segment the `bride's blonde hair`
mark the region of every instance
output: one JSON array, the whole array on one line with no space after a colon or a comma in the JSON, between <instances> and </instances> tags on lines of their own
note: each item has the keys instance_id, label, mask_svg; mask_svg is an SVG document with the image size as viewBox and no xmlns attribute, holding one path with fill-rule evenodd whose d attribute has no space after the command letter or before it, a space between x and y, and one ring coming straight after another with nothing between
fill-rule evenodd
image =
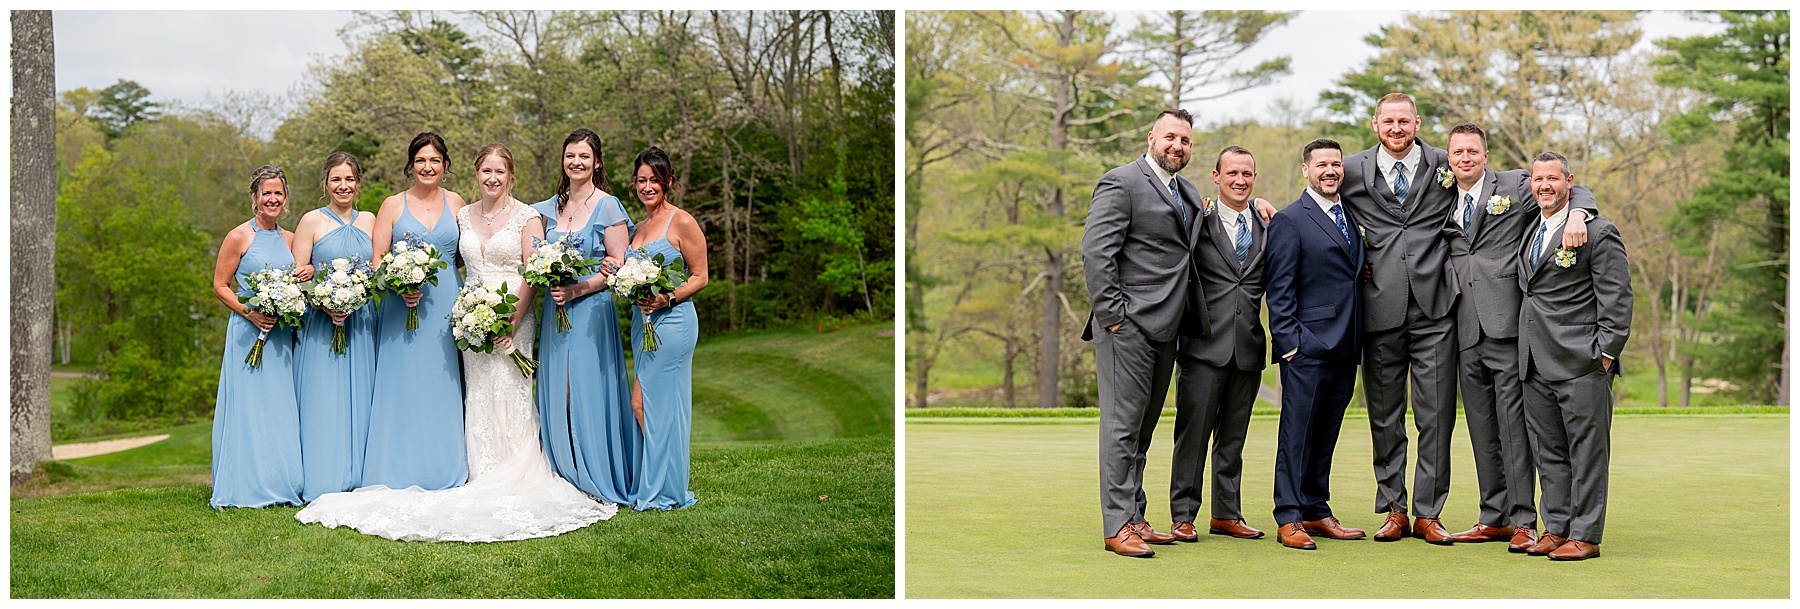
<instances>
[{"instance_id":1,"label":"bride's blonde hair","mask_svg":"<svg viewBox=\"0 0 1800 609\"><path fill-rule=\"evenodd\" d=\"M478 176L480 166L487 157L495 156L501 159L508 177L502 196L510 197L513 188L516 183L516 172L514 168L514 161L509 149L504 144L492 143L482 147L475 156L473 164Z\"/></svg>"}]
</instances>

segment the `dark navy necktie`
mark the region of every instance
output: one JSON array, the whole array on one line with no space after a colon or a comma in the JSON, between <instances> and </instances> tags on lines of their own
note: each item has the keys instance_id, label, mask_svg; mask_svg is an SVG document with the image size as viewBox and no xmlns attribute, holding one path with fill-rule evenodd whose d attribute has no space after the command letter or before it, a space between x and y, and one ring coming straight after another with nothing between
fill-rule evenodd
<instances>
[{"instance_id":1,"label":"dark navy necktie","mask_svg":"<svg viewBox=\"0 0 1800 609\"><path fill-rule=\"evenodd\" d=\"M1341 204L1332 206L1330 210L1334 218L1334 220L1344 237L1347 245L1351 244L1346 221L1342 213Z\"/></svg>"}]
</instances>

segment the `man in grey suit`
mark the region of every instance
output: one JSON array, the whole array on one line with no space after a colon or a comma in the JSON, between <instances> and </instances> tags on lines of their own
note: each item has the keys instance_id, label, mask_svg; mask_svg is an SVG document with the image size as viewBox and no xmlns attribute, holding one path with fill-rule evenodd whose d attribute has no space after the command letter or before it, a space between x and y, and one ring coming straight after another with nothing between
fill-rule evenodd
<instances>
[{"instance_id":1,"label":"man in grey suit","mask_svg":"<svg viewBox=\"0 0 1800 609\"><path fill-rule=\"evenodd\" d=\"M1459 543L1510 541L1509 549L1519 553L1536 540L1535 473L1526 429L1518 356L1518 309L1524 294L1517 282L1517 250L1541 218L1529 187L1530 170L1489 171L1484 130L1472 123L1462 123L1451 128L1447 148L1450 169L1455 178L1455 204L1441 232L1446 239L1459 295L1454 315L1459 354L1459 376L1467 428L1474 455L1479 492L1479 519L1473 528L1451 536ZM1594 197L1585 186L1574 186L1570 194L1571 220L1564 235L1564 246L1577 246L1586 242L1586 220L1597 216Z\"/></svg>"},{"instance_id":2,"label":"man in grey suit","mask_svg":"<svg viewBox=\"0 0 1800 609\"><path fill-rule=\"evenodd\" d=\"M1246 524L1240 508L1241 454L1262 371L1268 365L1267 343L1260 315L1266 279L1263 262L1268 228L1251 207L1256 172L1254 156L1243 147L1229 146L1220 152L1211 177L1219 190L1219 202L1201 220L1202 227L1193 248L1193 260L1204 297L1210 337L1204 338L1180 337L1177 358L1175 441L1171 487L1172 534L1180 541L1198 541L1195 519L1202 499L1201 486L1210 440L1213 467L1210 533L1248 539L1261 538L1264 533Z\"/></svg>"},{"instance_id":3,"label":"man in grey suit","mask_svg":"<svg viewBox=\"0 0 1800 609\"><path fill-rule=\"evenodd\" d=\"M1147 139L1148 153L1133 163L1109 171L1095 187L1081 246L1091 310L1082 338L1094 341L1101 416L1099 439L1100 483L1105 549L1125 556L1148 557L1155 554L1146 544L1171 544L1175 537L1155 531L1144 519L1146 503L1142 480L1148 449L1172 377L1177 335L1205 336L1204 304L1191 262L1190 245L1199 238L1200 199L1192 184L1176 175L1189 160L1192 117L1186 110L1169 109L1157 115Z\"/></svg>"},{"instance_id":4,"label":"man in grey suit","mask_svg":"<svg viewBox=\"0 0 1800 609\"><path fill-rule=\"evenodd\" d=\"M1365 338L1362 377L1372 436L1377 489L1375 512L1388 512L1387 522L1375 533L1375 541L1393 541L1412 535L1443 546L1453 542L1438 520L1449 488L1450 437L1454 428L1457 354L1450 311L1457 295L1448 267L1448 250L1439 232L1451 210L1454 191L1442 183L1441 172L1448 172L1446 154L1416 138L1420 120L1410 96L1393 92L1378 101L1372 124L1380 143L1345 160L1341 197L1362 225L1372 280L1363 284ZM1412 509L1417 521L1408 526L1405 475L1408 441L1405 426L1409 372L1414 424L1419 432Z\"/></svg>"},{"instance_id":5,"label":"man in grey suit","mask_svg":"<svg viewBox=\"0 0 1800 609\"><path fill-rule=\"evenodd\" d=\"M1544 531L1538 542L1526 548L1530 555L1547 555L1556 560L1582 560L1598 556L1604 524L1609 465L1613 375L1623 373L1617 361L1627 341L1632 314L1633 297L1626 251L1618 229L1602 217L1589 221L1590 243L1580 248L1559 247L1559 235L1568 221L1569 188L1574 178L1565 157L1552 151L1536 156L1530 183L1542 216L1517 254L1518 283L1525 296L1520 306L1519 356L1524 372L1526 418L1542 488Z\"/></svg>"}]
</instances>

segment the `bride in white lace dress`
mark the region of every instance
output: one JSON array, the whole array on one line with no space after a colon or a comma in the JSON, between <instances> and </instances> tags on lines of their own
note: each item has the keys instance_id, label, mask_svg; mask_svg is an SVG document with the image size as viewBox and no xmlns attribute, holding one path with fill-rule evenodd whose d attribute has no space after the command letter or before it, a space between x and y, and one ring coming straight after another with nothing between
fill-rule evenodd
<instances>
[{"instance_id":1,"label":"bride in white lace dress","mask_svg":"<svg viewBox=\"0 0 1800 609\"><path fill-rule=\"evenodd\" d=\"M540 443L539 422L532 393L533 383L509 360L507 339L503 339L492 354L462 352L465 395L465 428L470 477L466 485L442 491L426 491L417 487L394 489L380 485L321 496L297 514L299 521L333 527L348 526L364 533L398 540L488 542L554 536L613 517L617 505L586 495L553 472ZM476 175L483 190L483 200L458 212L459 248L467 274L465 284L504 282L510 292L522 297L510 346L530 353L536 327L529 302L531 293L516 269L530 251L531 238L544 235L544 223L536 211L511 197L512 160L504 147L496 144L483 148L477 159ZM425 323L447 323L442 320L421 320Z\"/></svg>"}]
</instances>

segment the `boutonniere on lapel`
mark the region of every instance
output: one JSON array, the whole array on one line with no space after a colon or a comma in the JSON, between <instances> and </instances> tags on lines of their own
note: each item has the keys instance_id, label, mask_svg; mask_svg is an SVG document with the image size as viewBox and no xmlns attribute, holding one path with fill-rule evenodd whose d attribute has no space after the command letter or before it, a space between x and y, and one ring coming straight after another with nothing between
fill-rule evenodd
<instances>
[{"instance_id":1,"label":"boutonniere on lapel","mask_svg":"<svg viewBox=\"0 0 1800 609\"><path fill-rule=\"evenodd\" d=\"M1490 215L1498 215L1503 214L1508 211L1514 202L1510 197L1499 195L1494 195L1487 200L1487 213Z\"/></svg>"},{"instance_id":2,"label":"boutonniere on lapel","mask_svg":"<svg viewBox=\"0 0 1800 609\"><path fill-rule=\"evenodd\" d=\"M1446 188L1450 188L1454 186L1455 182L1455 176L1448 168L1440 168L1437 170L1438 174L1438 181L1440 185Z\"/></svg>"},{"instance_id":3,"label":"boutonniere on lapel","mask_svg":"<svg viewBox=\"0 0 1800 609\"><path fill-rule=\"evenodd\" d=\"M1216 208L1218 200L1214 198L1209 198L1203 197L1201 203L1203 217L1210 216Z\"/></svg>"},{"instance_id":4,"label":"boutonniere on lapel","mask_svg":"<svg viewBox=\"0 0 1800 609\"><path fill-rule=\"evenodd\" d=\"M1366 234L1366 230L1360 223L1357 227L1360 237L1364 246L1367 247L1368 243Z\"/></svg>"},{"instance_id":5,"label":"boutonniere on lapel","mask_svg":"<svg viewBox=\"0 0 1800 609\"><path fill-rule=\"evenodd\" d=\"M1579 248L1571 248L1563 247L1555 250L1554 261L1556 265L1562 268L1570 268L1577 263L1577 252Z\"/></svg>"}]
</instances>

